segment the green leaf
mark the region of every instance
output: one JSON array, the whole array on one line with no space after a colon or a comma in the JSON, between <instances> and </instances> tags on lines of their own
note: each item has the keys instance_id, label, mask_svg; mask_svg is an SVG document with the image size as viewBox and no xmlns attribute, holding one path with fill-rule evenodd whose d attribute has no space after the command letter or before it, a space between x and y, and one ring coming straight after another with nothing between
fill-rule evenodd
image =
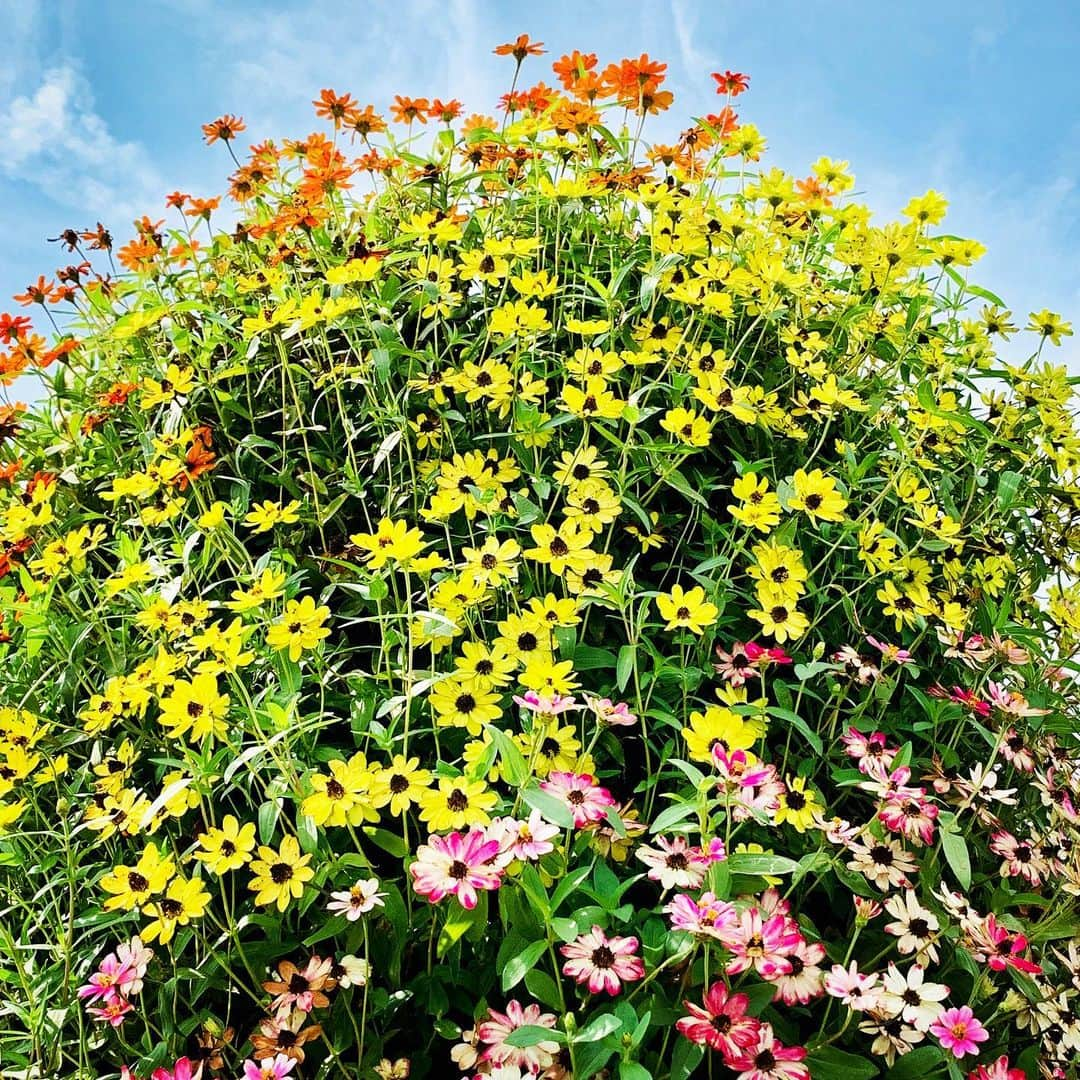
<instances>
[{"instance_id":1,"label":"green leaf","mask_svg":"<svg viewBox=\"0 0 1080 1080\"><path fill-rule=\"evenodd\" d=\"M501 977L501 984L503 991L507 991L518 984L536 964L547 948L547 942L542 940L532 943L506 963L503 969Z\"/></svg>"},{"instance_id":2,"label":"green leaf","mask_svg":"<svg viewBox=\"0 0 1080 1080\"><path fill-rule=\"evenodd\" d=\"M502 764L504 774L508 783L515 788L519 787L527 781L530 775L528 765L518 747L504 731L492 725L486 725L486 730L495 745Z\"/></svg>"},{"instance_id":3,"label":"green leaf","mask_svg":"<svg viewBox=\"0 0 1080 1080\"><path fill-rule=\"evenodd\" d=\"M638 1062L620 1062L618 1075L620 1080L653 1080L653 1074Z\"/></svg>"},{"instance_id":4,"label":"green leaf","mask_svg":"<svg viewBox=\"0 0 1080 1080\"><path fill-rule=\"evenodd\" d=\"M562 1009L558 986L555 981L547 972L534 968L527 973L524 980L526 988L532 997L538 1001L554 1009Z\"/></svg>"},{"instance_id":5,"label":"green leaf","mask_svg":"<svg viewBox=\"0 0 1080 1080\"><path fill-rule=\"evenodd\" d=\"M694 803L677 803L668 807L656 816L650 827L650 832L654 834L661 832L673 825L695 815L698 809Z\"/></svg>"},{"instance_id":6,"label":"green leaf","mask_svg":"<svg viewBox=\"0 0 1080 1080\"><path fill-rule=\"evenodd\" d=\"M536 1025L524 1025L517 1028L506 1037L503 1041L505 1045L520 1048L526 1048L535 1046L542 1042L553 1041L565 1045L567 1039L566 1035L558 1030Z\"/></svg>"},{"instance_id":7,"label":"green leaf","mask_svg":"<svg viewBox=\"0 0 1080 1080\"><path fill-rule=\"evenodd\" d=\"M971 868L970 859L966 843L963 836L959 833L942 831L940 835L943 854L961 887L966 890L970 888L971 882Z\"/></svg>"},{"instance_id":8,"label":"green leaf","mask_svg":"<svg viewBox=\"0 0 1080 1080\"><path fill-rule=\"evenodd\" d=\"M437 944L437 954L440 959L475 925L480 921L487 922L487 893L479 895L477 906L470 912L456 903L449 911L445 924L440 932Z\"/></svg>"},{"instance_id":9,"label":"green leaf","mask_svg":"<svg viewBox=\"0 0 1080 1080\"><path fill-rule=\"evenodd\" d=\"M621 646L618 655L616 669L616 680L618 689L620 693L626 689L633 671L636 655L636 646L629 644Z\"/></svg>"},{"instance_id":10,"label":"green leaf","mask_svg":"<svg viewBox=\"0 0 1080 1080\"><path fill-rule=\"evenodd\" d=\"M868 1080L879 1075L877 1065L861 1057L840 1050L832 1046L826 1046L811 1051L805 1060L811 1071L812 1076L826 1078L830 1080Z\"/></svg>"},{"instance_id":11,"label":"green leaf","mask_svg":"<svg viewBox=\"0 0 1080 1080\"><path fill-rule=\"evenodd\" d=\"M551 794L536 787L524 789L521 793L523 800L533 809L537 810L545 819L561 828L568 829L572 828L574 824L574 816L567 804Z\"/></svg>"},{"instance_id":12,"label":"green leaf","mask_svg":"<svg viewBox=\"0 0 1080 1080\"><path fill-rule=\"evenodd\" d=\"M918 1048L898 1059L891 1069L886 1074L886 1080L920 1080L929 1075L931 1069L940 1064L944 1059L940 1048L933 1046L925 1046Z\"/></svg>"},{"instance_id":13,"label":"green leaf","mask_svg":"<svg viewBox=\"0 0 1080 1080\"><path fill-rule=\"evenodd\" d=\"M594 1020L577 1034L573 1040L574 1044L596 1042L620 1030L623 1025L619 1017L613 1014L602 1014Z\"/></svg>"},{"instance_id":14,"label":"green leaf","mask_svg":"<svg viewBox=\"0 0 1080 1080\"><path fill-rule=\"evenodd\" d=\"M767 875L788 874L792 873L797 869L799 864L792 859L781 856L767 854L735 853L728 857L725 863L731 873L762 876Z\"/></svg>"},{"instance_id":15,"label":"green leaf","mask_svg":"<svg viewBox=\"0 0 1080 1080\"><path fill-rule=\"evenodd\" d=\"M1000 474L997 489L997 501L999 509L1006 510L1012 506L1022 481L1021 475L1011 470L1006 470Z\"/></svg>"},{"instance_id":16,"label":"green leaf","mask_svg":"<svg viewBox=\"0 0 1080 1080\"><path fill-rule=\"evenodd\" d=\"M806 721L791 710L773 706L767 708L767 713L787 722L803 735L811 749L818 755L823 754L823 740L809 726Z\"/></svg>"}]
</instances>

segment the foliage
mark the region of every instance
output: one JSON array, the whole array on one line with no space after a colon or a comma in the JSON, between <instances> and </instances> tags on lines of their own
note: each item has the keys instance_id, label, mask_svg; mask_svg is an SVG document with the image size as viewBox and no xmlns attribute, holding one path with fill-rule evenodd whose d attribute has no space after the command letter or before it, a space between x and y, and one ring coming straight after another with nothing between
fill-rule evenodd
<instances>
[{"instance_id":1,"label":"foliage","mask_svg":"<svg viewBox=\"0 0 1080 1080\"><path fill-rule=\"evenodd\" d=\"M1031 315L1029 358L1007 363L994 348L1018 331L1000 300L967 280L982 247L939 230L946 202L933 191L909 203L904 222L872 225L845 164L822 158L805 181L757 165L765 140L730 107L747 77L716 75L724 106L666 146L643 142L645 117L670 107L663 66L644 57L600 70L592 54L557 61L562 91L516 89L518 72L540 49L525 37L500 49L515 65L504 121L460 116L460 104L397 98L395 135L378 114L328 90L315 104L333 132L254 148L229 180L237 220L223 225L219 200L170 195L176 227L143 218L115 266L106 228L60 236L81 261L21 297L65 326L46 344L24 316L0 316L4 379L45 371L45 400L0 414L0 584L3 1065L10 1076L278 1076L548 1076L813 1078L1066 1076L1080 1039L1075 663L1080 597L1070 578L1078 508L1071 380L1042 356L1071 329L1050 311ZM227 115L204 130L231 153L244 122Z\"/></svg>"}]
</instances>

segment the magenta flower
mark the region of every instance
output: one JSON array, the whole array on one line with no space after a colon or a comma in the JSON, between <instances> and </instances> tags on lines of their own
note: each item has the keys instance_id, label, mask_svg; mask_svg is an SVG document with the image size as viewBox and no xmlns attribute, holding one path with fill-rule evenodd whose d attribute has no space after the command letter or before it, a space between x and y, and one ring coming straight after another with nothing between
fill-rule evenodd
<instances>
[{"instance_id":1,"label":"magenta flower","mask_svg":"<svg viewBox=\"0 0 1080 1080\"><path fill-rule=\"evenodd\" d=\"M555 693L550 696L542 695L533 690L529 690L523 695L513 695L513 701L521 707L535 713L545 716L556 716L569 710L579 708L573 696L566 696Z\"/></svg>"},{"instance_id":2,"label":"magenta flower","mask_svg":"<svg viewBox=\"0 0 1080 1080\"><path fill-rule=\"evenodd\" d=\"M688 1001L683 1003L690 1015L679 1019L675 1028L689 1040L700 1045L706 1045L719 1052L726 1058L736 1056L757 1042L759 1023L755 1018L745 1014L750 999L743 993L730 993L724 982L716 981L709 989L704 998L703 1007Z\"/></svg>"},{"instance_id":3,"label":"magenta flower","mask_svg":"<svg viewBox=\"0 0 1080 1080\"><path fill-rule=\"evenodd\" d=\"M556 771L549 774L548 779L540 784L541 789L566 802L573 815L575 827L579 827L605 819L607 808L617 806L616 801L607 789L596 785L592 775Z\"/></svg>"},{"instance_id":4,"label":"magenta flower","mask_svg":"<svg viewBox=\"0 0 1080 1080\"><path fill-rule=\"evenodd\" d=\"M687 894L676 895L664 909L670 920L673 929L683 930L700 937L722 939L723 931L737 922L737 913L733 905L725 901L717 899L712 892L704 892L697 901Z\"/></svg>"},{"instance_id":5,"label":"magenta flower","mask_svg":"<svg viewBox=\"0 0 1080 1080\"><path fill-rule=\"evenodd\" d=\"M101 1007L88 1007L87 1011L96 1021L105 1022L114 1028L121 1026L129 1012L133 1011L133 1005L127 1000L118 996L106 1001Z\"/></svg>"},{"instance_id":6,"label":"magenta flower","mask_svg":"<svg viewBox=\"0 0 1080 1080\"><path fill-rule=\"evenodd\" d=\"M562 946L561 953L568 958L562 970L564 974L575 979L579 983L587 983L590 993L606 992L614 996L620 994L622 982L634 982L644 977L644 966L642 960L634 954L640 945L636 937L606 937L599 925L594 925L589 933L581 935L573 942Z\"/></svg>"},{"instance_id":7,"label":"magenta flower","mask_svg":"<svg viewBox=\"0 0 1080 1080\"><path fill-rule=\"evenodd\" d=\"M248 1060L244 1064L244 1080L281 1080L289 1074L296 1065L296 1061L283 1053L279 1053L273 1058L263 1059L259 1062Z\"/></svg>"},{"instance_id":8,"label":"magenta flower","mask_svg":"<svg viewBox=\"0 0 1080 1080\"><path fill-rule=\"evenodd\" d=\"M151 1074L151 1080L199 1080L202 1073L202 1063L195 1063L185 1056L177 1060L172 1069L158 1068Z\"/></svg>"},{"instance_id":9,"label":"magenta flower","mask_svg":"<svg viewBox=\"0 0 1080 1080\"><path fill-rule=\"evenodd\" d=\"M928 1030L938 1039L944 1049L950 1050L957 1060L966 1055L978 1052L978 1044L989 1039L989 1034L974 1015L969 1006L943 1010Z\"/></svg>"},{"instance_id":10,"label":"magenta flower","mask_svg":"<svg viewBox=\"0 0 1080 1080\"><path fill-rule=\"evenodd\" d=\"M787 916L780 914L764 919L759 908L751 907L743 912L738 922L722 931L721 939L733 955L726 968L727 975L738 975L752 967L764 978L770 980L791 973L792 967L789 957L803 940L796 927Z\"/></svg>"},{"instance_id":11,"label":"magenta flower","mask_svg":"<svg viewBox=\"0 0 1080 1080\"><path fill-rule=\"evenodd\" d=\"M1007 1055L1002 1055L989 1066L985 1065L978 1066L974 1071L969 1074L968 1080L1026 1080L1026 1073L1020 1068L1010 1068Z\"/></svg>"},{"instance_id":12,"label":"magenta flower","mask_svg":"<svg viewBox=\"0 0 1080 1080\"><path fill-rule=\"evenodd\" d=\"M760 1023L758 1030L756 1042L737 1055L730 1056L725 1063L730 1068L738 1072L738 1080L810 1080L810 1071L801 1063L808 1053L804 1047L786 1047L775 1038L771 1024Z\"/></svg>"},{"instance_id":13,"label":"magenta flower","mask_svg":"<svg viewBox=\"0 0 1080 1080\"><path fill-rule=\"evenodd\" d=\"M471 829L466 835L455 831L444 837L431 836L428 843L417 848L417 859L410 867L414 888L418 895L424 896L436 903L448 895L454 895L467 911L475 908L479 890L494 890L500 887L502 870L490 863L500 852L500 842L489 838L483 829Z\"/></svg>"}]
</instances>

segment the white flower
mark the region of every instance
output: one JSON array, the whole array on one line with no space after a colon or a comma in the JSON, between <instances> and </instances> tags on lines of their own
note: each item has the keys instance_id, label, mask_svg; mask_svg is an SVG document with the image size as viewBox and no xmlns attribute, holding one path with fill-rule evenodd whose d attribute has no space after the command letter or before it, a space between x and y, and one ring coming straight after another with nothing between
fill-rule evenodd
<instances>
[{"instance_id":1,"label":"white flower","mask_svg":"<svg viewBox=\"0 0 1080 1080\"><path fill-rule=\"evenodd\" d=\"M347 955L339 959L338 964L344 973L338 980L338 985L343 988L354 986L362 987L366 984L371 972L371 965L367 960L359 958L353 955Z\"/></svg>"},{"instance_id":2,"label":"white flower","mask_svg":"<svg viewBox=\"0 0 1080 1080\"><path fill-rule=\"evenodd\" d=\"M881 1003L882 1008L894 1014L900 1014L904 1022L909 1023L918 1030L926 1032L942 1010L940 1003L949 993L949 988L940 984L924 982L925 969L917 965L912 966L905 974L898 969L895 964L890 964L883 980Z\"/></svg>"},{"instance_id":3,"label":"white flower","mask_svg":"<svg viewBox=\"0 0 1080 1080\"><path fill-rule=\"evenodd\" d=\"M377 879L359 879L350 890L331 893L332 901L326 906L329 912L343 914L350 921L355 921L363 914L370 912L377 906L383 906L383 898L387 894L378 892L379 884Z\"/></svg>"}]
</instances>

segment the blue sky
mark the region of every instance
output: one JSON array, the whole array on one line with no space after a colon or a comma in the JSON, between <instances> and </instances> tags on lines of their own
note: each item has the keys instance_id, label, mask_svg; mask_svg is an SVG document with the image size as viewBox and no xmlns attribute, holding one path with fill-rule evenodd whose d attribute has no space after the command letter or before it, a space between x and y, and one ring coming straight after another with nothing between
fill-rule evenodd
<instances>
[{"instance_id":1,"label":"blue sky","mask_svg":"<svg viewBox=\"0 0 1080 1080\"><path fill-rule=\"evenodd\" d=\"M202 195L220 194L230 164L221 146L203 146L199 125L226 111L245 116L250 140L305 134L316 126L309 102L324 85L385 108L395 93L462 98L469 110L492 112L512 73L512 61L492 56L492 47L523 32L545 42L550 55L528 62L524 80L554 82L549 61L574 48L598 52L602 63L645 52L669 63L667 86L677 95L673 113L651 126L652 137L664 141L686 117L716 109L710 72L727 68L751 73L751 91L739 99L743 119L755 122L770 140L769 161L803 175L821 153L850 161L865 201L882 214L893 214L911 197L933 186L950 198L949 231L981 240L990 250L974 277L1001 295L1019 316L1046 305L1080 322L1080 115L1076 57L1080 51L1080 6L1063 0L1028 6L1002 0L827 4L659 0L651 5L591 0L530 5L463 0L244 2L237 0L0 0L0 25L5 26L5 63L0 69L0 118L6 146L0 158L1 297L68 260L46 237L103 220L123 243L137 214L164 216L163 196L176 188Z\"/></svg>"}]
</instances>

